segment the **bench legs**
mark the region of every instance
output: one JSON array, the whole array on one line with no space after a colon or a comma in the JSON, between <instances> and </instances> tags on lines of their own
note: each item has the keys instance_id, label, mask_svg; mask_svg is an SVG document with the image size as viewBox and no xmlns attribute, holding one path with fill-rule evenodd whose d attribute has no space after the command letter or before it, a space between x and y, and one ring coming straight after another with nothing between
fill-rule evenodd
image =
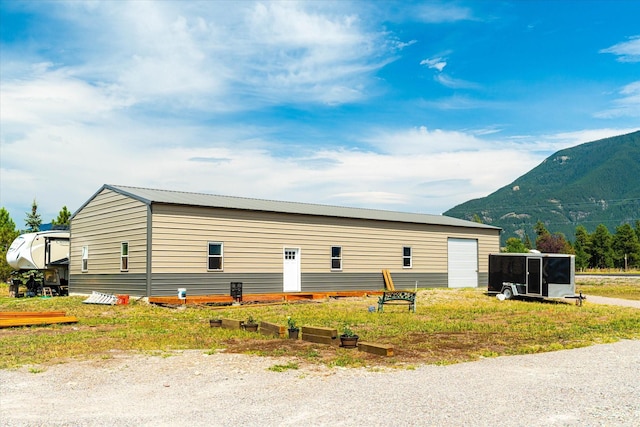
<instances>
[{"instance_id":1,"label":"bench legs","mask_svg":"<svg viewBox=\"0 0 640 427\"><path fill-rule=\"evenodd\" d=\"M415 302L409 302L408 306L408 310L411 312L415 313L416 312L415 307ZM383 312L383 310L385 302L378 302L378 312Z\"/></svg>"}]
</instances>

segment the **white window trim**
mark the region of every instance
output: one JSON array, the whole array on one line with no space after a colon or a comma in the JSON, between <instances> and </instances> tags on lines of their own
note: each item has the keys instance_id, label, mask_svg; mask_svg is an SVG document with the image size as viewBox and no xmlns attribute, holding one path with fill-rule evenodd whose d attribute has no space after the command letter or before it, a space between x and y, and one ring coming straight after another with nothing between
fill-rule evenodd
<instances>
[{"instance_id":1,"label":"white window trim","mask_svg":"<svg viewBox=\"0 0 640 427\"><path fill-rule=\"evenodd\" d=\"M120 266L120 271L123 272L128 272L129 270L129 242L124 240L121 244ZM125 256L123 252L124 246L126 244L127 249L127 253ZM123 262L125 258L126 260L126 268L123 268Z\"/></svg>"},{"instance_id":2,"label":"white window trim","mask_svg":"<svg viewBox=\"0 0 640 427\"><path fill-rule=\"evenodd\" d=\"M207 271L215 271L215 272L224 270L224 242L211 241L207 243ZM210 269L209 266L210 265L209 260L214 257L216 257L220 258L220 268L218 269ZM210 255L209 252L210 245L219 245L220 247L220 255Z\"/></svg>"},{"instance_id":3,"label":"white window trim","mask_svg":"<svg viewBox=\"0 0 640 427\"><path fill-rule=\"evenodd\" d=\"M413 251L411 246L403 246L402 249L402 260L403 268L407 269L411 269L413 266ZM410 254L407 258L404 253L406 248L408 248L410 252ZM409 260L409 264L410 265L406 266L404 261L408 258Z\"/></svg>"},{"instance_id":4,"label":"white window trim","mask_svg":"<svg viewBox=\"0 0 640 427\"><path fill-rule=\"evenodd\" d=\"M338 245L332 245L331 248L331 270L334 271L342 271L343 267L343 255L342 246ZM340 248L340 256L338 257L334 257L333 254L333 248L337 248L335 247ZM334 259L338 259L340 262L340 266L339 268L335 268L333 267L333 263Z\"/></svg>"},{"instance_id":5,"label":"white window trim","mask_svg":"<svg viewBox=\"0 0 640 427\"><path fill-rule=\"evenodd\" d=\"M89 246L82 246L81 265L81 271L84 272L88 272L89 249Z\"/></svg>"}]
</instances>

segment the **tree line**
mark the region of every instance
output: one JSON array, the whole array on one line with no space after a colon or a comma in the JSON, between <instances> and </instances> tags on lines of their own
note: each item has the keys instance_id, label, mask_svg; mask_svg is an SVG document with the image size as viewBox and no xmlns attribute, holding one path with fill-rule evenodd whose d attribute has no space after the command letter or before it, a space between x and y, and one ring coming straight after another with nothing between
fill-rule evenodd
<instances>
[{"instance_id":1,"label":"tree line","mask_svg":"<svg viewBox=\"0 0 640 427\"><path fill-rule=\"evenodd\" d=\"M507 239L503 252L520 253L525 253L534 248L543 253L552 253L575 254L575 270L582 271L589 269L604 269L617 268L626 270L640 268L640 220L635 220L635 229L628 222L617 227L613 235L604 224L598 225L593 233L589 233L583 225L577 225L575 232L575 240L572 244L562 233L550 233L541 221L537 222L534 228L536 235L535 244L531 243L530 238L525 234L524 238L512 237Z\"/></svg>"},{"instance_id":2,"label":"tree line","mask_svg":"<svg viewBox=\"0 0 640 427\"><path fill-rule=\"evenodd\" d=\"M4 282L11 277L13 270L8 264L6 260L6 254L12 242L21 234L25 233L38 232L42 224L41 216L38 212L38 206L35 198L31 207L31 211L26 213L25 220L26 229L22 230L17 229L16 225L9 213L4 207L0 208L0 280ZM63 206L57 217L51 221L52 227L60 229L68 229L71 213L66 206Z\"/></svg>"}]
</instances>

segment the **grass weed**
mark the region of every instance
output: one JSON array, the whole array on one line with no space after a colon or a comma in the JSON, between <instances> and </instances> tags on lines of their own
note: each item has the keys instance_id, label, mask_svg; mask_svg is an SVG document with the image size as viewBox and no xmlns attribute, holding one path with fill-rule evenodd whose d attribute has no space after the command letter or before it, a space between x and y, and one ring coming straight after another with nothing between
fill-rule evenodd
<instances>
[{"instance_id":1,"label":"grass weed","mask_svg":"<svg viewBox=\"0 0 640 427\"><path fill-rule=\"evenodd\" d=\"M276 364L269 367L268 370L276 372L283 372L287 370L295 370L299 369L299 367L298 363L294 362L287 362L289 363L281 364Z\"/></svg>"},{"instance_id":2,"label":"grass weed","mask_svg":"<svg viewBox=\"0 0 640 427\"><path fill-rule=\"evenodd\" d=\"M110 351L157 352L168 355L177 350L201 349L211 354L221 351L289 358L292 364L307 363L349 367L376 366L407 367L423 364L448 364L504 355L525 354L573 348L623 339L640 339L640 310L623 307L601 306L586 302L581 308L570 302L513 300L501 301L487 295L483 289L428 289L418 291L416 314L410 313L404 306L389 306L384 313L370 312L367 308L377 302L376 297L330 299L322 302L306 302L275 305L247 305L239 307L190 306L175 308L152 305L131 299L129 305L112 306L83 304L84 297L28 298L17 299L0 296L0 311L36 311L63 310L79 319L77 324L0 329L0 369L63 362L75 359L99 359L108 357ZM272 338L248 331L209 327L209 319L218 317L242 320L251 316L257 320L286 325L289 315L301 326L333 327L340 332L346 323L362 340L394 345L394 357L382 357L354 350L296 340ZM598 289L631 287L640 293L640 286L626 283L609 285L596 283L587 285Z\"/></svg>"}]
</instances>

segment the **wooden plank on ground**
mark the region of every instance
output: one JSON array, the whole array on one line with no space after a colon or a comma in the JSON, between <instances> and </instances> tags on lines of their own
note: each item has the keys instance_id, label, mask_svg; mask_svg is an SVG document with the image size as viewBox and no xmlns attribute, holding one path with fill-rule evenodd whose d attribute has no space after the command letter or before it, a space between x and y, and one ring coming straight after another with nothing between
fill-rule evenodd
<instances>
[{"instance_id":1,"label":"wooden plank on ground","mask_svg":"<svg viewBox=\"0 0 640 427\"><path fill-rule=\"evenodd\" d=\"M0 328L23 326L46 325L51 324L77 323L78 319L74 316L62 316L58 317L36 317L14 318L4 318L0 319Z\"/></svg>"},{"instance_id":2,"label":"wooden plank on ground","mask_svg":"<svg viewBox=\"0 0 640 427\"><path fill-rule=\"evenodd\" d=\"M222 321L222 325L220 325L224 328L231 329L241 329L241 326L243 322L242 320L228 319L224 319L223 317Z\"/></svg>"},{"instance_id":3,"label":"wooden plank on ground","mask_svg":"<svg viewBox=\"0 0 640 427\"><path fill-rule=\"evenodd\" d=\"M334 338L329 337L325 336L315 335L306 333L302 333L301 339L305 341L324 344L331 345L336 344L337 340Z\"/></svg>"},{"instance_id":4,"label":"wooden plank on ground","mask_svg":"<svg viewBox=\"0 0 640 427\"><path fill-rule=\"evenodd\" d=\"M0 319L11 318L17 318L38 317L64 317L67 313L64 311L48 311L46 312L0 312Z\"/></svg>"},{"instance_id":5,"label":"wooden plank on ground","mask_svg":"<svg viewBox=\"0 0 640 427\"><path fill-rule=\"evenodd\" d=\"M367 342L358 342L358 350L366 352L383 356L393 356L394 346L389 344L383 344Z\"/></svg>"},{"instance_id":6,"label":"wooden plank on ground","mask_svg":"<svg viewBox=\"0 0 640 427\"><path fill-rule=\"evenodd\" d=\"M283 298L287 301L309 300L322 299L326 297L323 294L319 293L297 293L293 294L285 294Z\"/></svg>"},{"instance_id":7,"label":"wooden plank on ground","mask_svg":"<svg viewBox=\"0 0 640 427\"><path fill-rule=\"evenodd\" d=\"M242 302L282 302L284 298L282 294L255 294L251 295L243 295Z\"/></svg>"},{"instance_id":8,"label":"wooden plank on ground","mask_svg":"<svg viewBox=\"0 0 640 427\"><path fill-rule=\"evenodd\" d=\"M186 299L180 299L176 296L163 296L149 297L149 303L160 304L178 305L187 304L187 305L200 304L227 303L231 303L235 300L231 296L225 295L213 295L191 296L187 295Z\"/></svg>"},{"instance_id":9,"label":"wooden plank on ground","mask_svg":"<svg viewBox=\"0 0 640 427\"><path fill-rule=\"evenodd\" d=\"M264 302L303 301L319 300L331 297L359 297L375 295L380 295L383 293L378 290L364 290L342 291L336 291L305 293L279 293L257 294L244 294L242 298L241 304ZM187 290L187 296L185 300L180 299L176 296L152 296L148 298L148 302L156 304L179 305L230 304L236 301L229 295L189 295Z\"/></svg>"},{"instance_id":10,"label":"wooden plank on ground","mask_svg":"<svg viewBox=\"0 0 640 427\"><path fill-rule=\"evenodd\" d=\"M301 326L302 340L312 342L326 344L330 345L336 343L337 334L337 330L332 328Z\"/></svg>"},{"instance_id":11,"label":"wooden plank on ground","mask_svg":"<svg viewBox=\"0 0 640 427\"><path fill-rule=\"evenodd\" d=\"M312 335L325 336L334 339L337 337L337 330L333 328L319 327L302 326L300 331L304 334L308 334Z\"/></svg>"},{"instance_id":12,"label":"wooden plank on ground","mask_svg":"<svg viewBox=\"0 0 640 427\"><path fill-rule=\"evenodd\" d=\"M354 291L333 291L325 292L324 295L326 297L363 297L375 295L382 295L382 291L377 290L358 290Z\"/></svg>"},{"instance_id":13,"label":"wooden plank on ground","mask_svg":"<svg viewBox=\"0 0 640 427\"><path fill-rule=\"evenodd\" d=\"M286 327L282 325L266 322L261 321L260 323L259 330L262 334L282 338L286 338Z\"/></svg>"}]
</instances>

